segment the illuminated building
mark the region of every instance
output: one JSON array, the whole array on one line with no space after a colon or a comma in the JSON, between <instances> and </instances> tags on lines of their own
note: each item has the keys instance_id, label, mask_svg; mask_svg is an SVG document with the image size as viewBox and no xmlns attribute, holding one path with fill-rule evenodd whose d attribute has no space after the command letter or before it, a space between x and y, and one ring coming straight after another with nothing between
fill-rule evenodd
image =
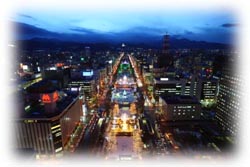
<instances>
[{"instance_id":1,"label":"illuminated building","mask_svg":"<svg viewBox=\"0 0 250 167\"><path fill-rule=\"evenodd\" d=\"M80 89L84 92L86 100L88 101L92 97L95 92L95 81L92 79L86 79L81 81L79 80L71 80L69 84L69 87L71 91L74 91L79 92L80 90Z\"/></svg>"},{"instance_id":2,"label":"illuminated building","mask_svg":"<svg viewBox=\"0 0 250 167\"><path fill-rule=\"evenodd\" d=\"M104 91L102 90L107 86L108 82L107 69L108 68L103 68L99 70L99 72L98 85L97 85L99 88L98 93L99 95L100 91Z\"/></svg>"},{"instance_id":3,"label":"illuminated building","mask_svg":"<svg viewBox=\"0 0 250 167\"><path fill-rule=\"evenodd\" d=\"M130 61L125 59L125 61L123 61L120 65L118 69L118 76L121 74L125 73L129 73L132 74L132 69L130 63L127 62Z\"/></svg>"},{"instance_id":4,"label":"illuminated building","mask_svg":"<svg viewBox=\"0 0 250 167\"><path fill-rule=\"evenodd\" d=\"M68 88L72 91L76 91L77 93L80 89L80 86L83 91L84 91L85 97L87 101L96 93L96 86L95 84L96 82L93 76L94 74L93 70L91 69L81 70L83 69L72 69L71 72L71 79L68 85Z\"/></svg>"},{"instance_id":5,"label":"illuminated building","mask_svg":"<svg viewBox=\"0 0 250 167\"><path fill-rule=\"evenodd\" d=\"M15 147L20 150L24 150L28 149L33 150L37 157L59 156L63 155L63 150L80 121L83 114L82 107L83 103L82 99L77 95L72 94L58 91L43 85L36 86L32 85L33 89L28 90L28 94L25 96L31 96L27 100L23 107L19 107L20 110L16 116L14 124L14 130L13 139L15 143ZM49 89L43 89L46 87Z\"/></svg>"},{"instance_id":6,"label":"illuminated building","mask_svg":"<svg viewBox=\"0 0 250 167\"><path fill-rule=\"evenodd\" d=\"M199 78L197 87L198 85L196 92L196 96L203 106L208 107L215 104L218 92L218 80L213 78L209 79Z\"/></svg>"},{"instance_id":7,"label":"illuminated building","mask_svg":"<svg viewBox=\"0 0 250 167\"><path fill-rule=\"evenodd\" d=\"M25 89L34 84L41 81L42 79L41 73L38 73L31 75L32 76L28 79L23 79L22 78L21 83L18 84L18 87L24 89Z\"/></svg>"},{"instance_id":8,"label":"illuminated building","mask_svg":"<svg viewBox=\"0 0 250 167\"><path fill-rule=\"evenodd\" d=\"M185 85L184 94L186 96L192 96L192 88L191 90L192 86L192 82L191 81L187 81Z\"/></svg>"},{"instance_id":9,"label":"illuminated building","mask_svg":"<svg viewBox=\"0 0 250 167\"><path fill-rule=\"evenodd\" d=\"M180 120L196 120L200 119L201 107L201 105L197 99L193 97L189 96L176 96L174 97L160 97L159 103L165 119L169 121Z\"/></svg>"},{"instance_id":10,"label":"illuminated building","mask_svg":"<svg viewBox=\"0 0 250 167\"><path fill-rule=\"evenodd\" d=\"M105 81L107 79L107 68L102 68L101 70L100 68L99 75L99 79ZM107 82L105 82L105 83L106 83Z\"/></svg>"},{"instance_id":11,"label":"illuminated building","mask_svg":"<svg viewBox=\"0 0 250 167\"><path fill-rule=\"evenodd\" d=\"M156 79L155 77L154 82L154 87L155 99L158 100L159 98L159 96L171 96L182 95L184 91L185 85L185 81L183 80L177 80L169 78L164 78Z\"/></svg>"},{"instance_id":12,"label":"illuminated building","mask_svg":"<svg viewBox=\"0 0 250 167\"><path fill-rule=\"evenodd\" d=\"M240 101L242 97L242 93L240 89L242 85L242 81L239 74L236 74L234 70L233 72L233 67L229 65L225 66L224 66L222 70L222 74L219 81L219 91L216 110L216 115L215 117L219 124L225 131L234 136L236 136L238 132L239 128L239 118L241 114L242 110L240 103ZM235 64L235 61L231 63Z\"/></svg>"},{"instance_id":13,"label":"illuminated building","mask_svg":"<svg viewBox=\"0 0 250 167\"><path fill-rule=\"evenodd\" d=\"M198 90L198 82L197 78L192 76L191 87L191 91L190 95L193 96L197 97L199 91Z\"/></svg>"}]
</instances>

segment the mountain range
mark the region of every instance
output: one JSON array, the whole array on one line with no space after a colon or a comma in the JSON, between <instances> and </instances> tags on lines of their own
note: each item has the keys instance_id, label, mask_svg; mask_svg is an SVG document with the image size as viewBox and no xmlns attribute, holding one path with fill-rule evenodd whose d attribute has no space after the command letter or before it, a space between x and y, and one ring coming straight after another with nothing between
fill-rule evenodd
<instances>
[{"instance_id":1,"label":"mountain range","mask_svg":"<svg viewBox=\"0 0 250 167\"><path fill-rule=\"evenodd\" d=\"M74 47L86 45L95 47L100 48L107 48L120 46L121 43L124 43L128 46L140 47L145 48L153 48L158 49L162 48L162 36L154 33L149 33L148 29L146 30L142 27L136 31L127 31L116 33L102 33L93 31L88 29L80 28L73 29L74 33L63 33L53 32L28 24L15 22L16 29L15 40L19 46L25 49L40 49L47 48L52 49L56 47ZM169 44L171 49L181 49L185 48L190 49L227 49L233 47L228 44L217 43L202 41L196 41L183 38L176 36L170 36Z\"/></svg>"}]
</instances>

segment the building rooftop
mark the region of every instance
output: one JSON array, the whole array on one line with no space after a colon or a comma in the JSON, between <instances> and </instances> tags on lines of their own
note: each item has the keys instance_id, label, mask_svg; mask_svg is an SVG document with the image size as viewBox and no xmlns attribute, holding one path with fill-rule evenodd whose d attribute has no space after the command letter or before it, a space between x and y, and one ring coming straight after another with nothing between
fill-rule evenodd
<instances>
[{"instance_id":1,"label":"building rooftop","mask_svg":"<svg viewBox=\"0 0 250 167\"><path fill-rule=\"evenodd\" d=\"M69 107L76 102L78 95L76 94L69 94L69 93L66 95L60 95L60 97L58 101L56 103L56 107L54 111L50 113L45 112L45 107L43 103L39 102L38 102L35 104L26 104L26 106L22 108L20 108L19 112L19 116L17 113L17 119L48 119L56 116L60 114L68 107ZM30 107L27 107L28 106Z\"/></svg>"},{"instance_id":2,"label":"building rooftop","mask_svg":"<svg viewBox=\"0 0 250 167\"><path fill-rule=\"evenodd\" d=\"M200 103L196 97L192 96L175 96L169 97L165 96L161 96L162 99L168 104L200 104Z\"/></svg>"},{"instance_id":3,"label":"building rooftop","mask_svg":"<svg viewBox=\"0 0 250 167\"><path fill-rule=\"evenodd\" d=\"M94 80L94 77L92 76L84 76L80 77L76 78L77 77L70 79L71 83L73 81L80 81L85 82Z\"/></svg>"},{"instance_id":4,"label":"building rooftop","mask_svg":"<svg viewBox=\"0 0 250 167\"><path fill-rule=\"evenodd\" d=\"M52 82L54 81L43 79L45 80L43 80L32 85L27 88L27 92L32 93L49 93L53 92L58 89L59 88L57 88L55 83Z\"/></svg>"}]
</instances>

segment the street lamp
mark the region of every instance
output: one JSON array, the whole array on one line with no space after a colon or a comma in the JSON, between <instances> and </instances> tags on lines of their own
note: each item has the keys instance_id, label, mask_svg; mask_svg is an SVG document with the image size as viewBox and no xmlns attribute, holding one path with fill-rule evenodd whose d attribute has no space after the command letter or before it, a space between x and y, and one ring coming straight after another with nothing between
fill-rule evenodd
<instances>
[{"instance_id":1,"label":"street lamp","mask_svg":"<svg viewBox=\"0 0 250 167\"><path fill-rule=\"evenodd\" d=\"M111 60L109 60L108 63L111 64L111 72L112 74L113 70L112 67L113 69L112 65L113 61Z\"/></svg>"}]
</instances>

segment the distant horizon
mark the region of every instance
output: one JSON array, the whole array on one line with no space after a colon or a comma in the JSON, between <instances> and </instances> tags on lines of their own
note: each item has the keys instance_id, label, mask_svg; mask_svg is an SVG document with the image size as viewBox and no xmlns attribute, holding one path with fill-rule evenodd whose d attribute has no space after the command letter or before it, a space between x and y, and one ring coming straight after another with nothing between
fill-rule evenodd
<instances>
[{"instance_id":1,"label":"distant horizon","mask_svg":"<svg viewBox=\"0 0 250 167\"><path fill-rule=\"evenodd\" d=\"M54 38L50 38L34 37L36 38L25 39L21 39L12 41L13 44L23 49L27 49L50 48L61 47L66 48L74 46L79 48L83 45L90 46L96 49L101 49L101 50L105 48L107 49L109 48L122 46L122 44L124 44L129 47L149 48L154 49L162 49L162 39L153 42L151 41L136 41L138 42L132 41L90 41L76 41ZM202 41L195 41L189 40L184 38L178 39L174 37L170 37L169 45L169 49L223 49L231 49L235 48L235 44L227 44L210 42Z\"/></svg>"},{"instance_id":2,"label":"distant horizon","mask_svg":"<svg viewBox=\"0 0 250 167\"><path fill-rule=\"evenodd\" d=\"M134 43L139 43L147 40L154 42L160 39L166 33L170 35L171 37L179 39L187 39L193 41L203 41L212 43L231 44L235 43L234 38L236 35L239 24L235 19L232 13L219 11L203 12L194 11L186 12L171 11L165 12L155 12L155 13L144 11L146 12L123 12L116 14L111 12L95 11L92 12L88 11L82 13L77 11L73 12L59 11L55 13L52 11L43 12L39 11L26 11L20 13L20 12L9 18L9 21L15 25L17 30L15 39L52 38L68 41L83 42L104 42L108 41L113 42L122 41L126 41Z\"/></svg>"}]
</instances>

